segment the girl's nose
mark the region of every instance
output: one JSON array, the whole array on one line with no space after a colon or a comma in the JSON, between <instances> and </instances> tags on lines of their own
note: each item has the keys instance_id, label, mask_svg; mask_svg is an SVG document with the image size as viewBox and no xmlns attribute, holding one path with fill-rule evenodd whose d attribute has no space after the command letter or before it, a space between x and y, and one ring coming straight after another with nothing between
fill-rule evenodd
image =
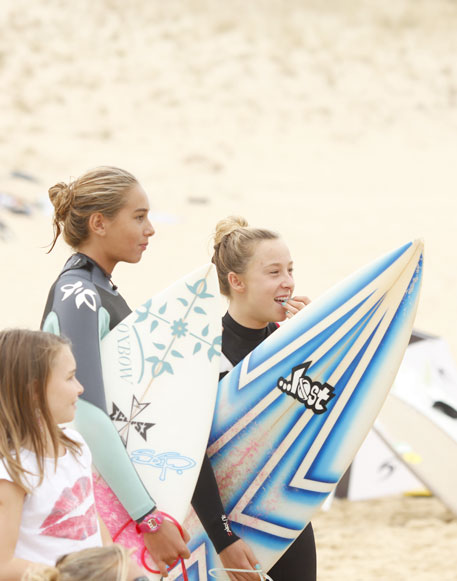
<instances>
[{"instance_id":1,"label":"girl's nose","mask_svg":"<svg viewBox=\"0 0 457 581\"><path fill-rule=\"evenodd\" d=\"M287 288L293 288L294 286L294 281L293 277L291 273L286 273L282 282L282 286L286 287Z\"/></svg>"},{"instance_id":2,"label":"girl's nose","mask_svg":"<svg viewBox=\"0 0 457 581\"><path fill-rule=\"evenodd\" d=\"M145 234L149 237L154 235L155 234L155 230L152 224L148 218L147 221Z\"/></svg>"}]
</instances>

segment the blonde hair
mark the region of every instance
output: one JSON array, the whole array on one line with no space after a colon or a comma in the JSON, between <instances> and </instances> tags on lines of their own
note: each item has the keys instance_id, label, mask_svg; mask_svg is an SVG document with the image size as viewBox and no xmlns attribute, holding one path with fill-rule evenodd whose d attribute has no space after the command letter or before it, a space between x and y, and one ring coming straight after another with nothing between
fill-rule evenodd
<instances>
[{"instance_id":1,"label":"blonde hair","mask_svg":"<svg viewBox=\"0 0 457 581\"><path fill-rule=\"evenodd\" d=\"M88 223L90 216L94 213L99 212L109 218L113 218L126 203L126 195L131 188L139 183L131 173L116 167L106 166L101 166L93 169L68 183L60 182L48 189L48 193L55 210L53 221L54 236L49 253L53 249L60 234L63 233L64 240L75 250L87 239L89 234Z\"/></svg>"},{"instance_id":2,"label":"blonde hair","mask_svg":"<svg viewBox=\"0 0 457 581\"><path fill-rule=\"evenodd\" d=\"M39 485L44 477L44 461L49 437L54 453L54 461L57 466L59 443L75 454L80 451L80 445L65 435L61 428L56 425L49 409L47 398L47 385L53 363L58 352L70 342L64 338L46 332L17 329L0 331L0 458L13 481L27 493L32 491L26 477L29 472L21 464L21 451L25 447L35 453L38 467Z\"/></svg>"},{"instance_id":3,"label":"blonde hair","mask_svg":"<svg viewBox=\"0 0 457 581\"><path fill-rule=\"evenodd\" d=\"M233 272L239 274L243 274L254 253L256 243L265 240L278 239L280 235L272 230L249 227L248 223L243 217L237 216L230 216L217 223L214 235L214 253L212 259L217 271L221 293L230 298L230 285L228 281L228 273Z\"/></svg>"},{"instance_id":4,"label":"blonde hair","mask_svg":"<svg viewBox=\"0 0 457 581\"><path fill-rule=\"evenodd\" d=\"M58 559L54 567L39 567L33 566L28 569L22 578L23 581L127 581L130 557L130 551L119 545L114 544L104 547L90 548L66 555Z\"/></svg>"}]
</instances>

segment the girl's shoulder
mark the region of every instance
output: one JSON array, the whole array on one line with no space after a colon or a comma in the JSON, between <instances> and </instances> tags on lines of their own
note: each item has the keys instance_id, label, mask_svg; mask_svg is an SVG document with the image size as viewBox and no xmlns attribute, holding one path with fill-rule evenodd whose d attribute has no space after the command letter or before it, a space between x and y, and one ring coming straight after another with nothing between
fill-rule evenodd
<instances>
[{"instance_id":1,"label":"girl's shoulder","mask_svg":"<svg viewBox=\"0 0 457 581\"><path fill-rule=\"evenodd\" d=\"M39 478L37 473L39 472L37 459L35 453L29 449L22 448L20 451L20 461L23 471L23 481L27 486L34 487L37 483ZM9 472L7 467L8 463L5 458L0 458L0 479L14 482L14 481ZM16 454L12 452L13 458L16 458Z\"/></svg>"},{"instance_id":2,"label":"girl's shoulder","mask_svg":"<svg viewBox=\"0 0 457 581\"><path fill-rule=\"evenodd\" d=\"M59 462L60 468L64 470L75 462L81 466L88 467L92 465L92 455L88 445L81 434L75 429L68 427L63 427L62 431L64 435L78 445L80 447L75 451L68 448L65 455L59 458Z\"/></svg>"},{"instance_id":3,"label":"girl's shoulder","mask_svg":"<svg viewBox=\"0 0 457 581\"><path fill-rule=\"evenodd\" d=\"M0 458L0 480L6 480L11 482L12 480L11 476L9 474L7 469L6 462L4 458Z\"/></svg>"}]
</instances>

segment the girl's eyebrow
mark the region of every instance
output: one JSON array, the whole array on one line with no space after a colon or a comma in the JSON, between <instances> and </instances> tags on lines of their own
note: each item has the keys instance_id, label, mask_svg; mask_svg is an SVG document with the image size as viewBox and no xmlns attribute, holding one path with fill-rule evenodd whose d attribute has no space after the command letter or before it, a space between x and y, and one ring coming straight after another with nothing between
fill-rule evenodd
<instances>
[{"instance_id":1,"label":"girl's eyebrow","mask_svg":"<svg viewBox=\"0 0 457 581\"><path fill-rule=\"evenodd\" d=\"M276 267L282 266L280 262L275 262L273 263L269 263L265 265L265 268ZM289 266L293 265L293 261L291 261L288 263L288 267Z\"/></svg>"}]
</instances>

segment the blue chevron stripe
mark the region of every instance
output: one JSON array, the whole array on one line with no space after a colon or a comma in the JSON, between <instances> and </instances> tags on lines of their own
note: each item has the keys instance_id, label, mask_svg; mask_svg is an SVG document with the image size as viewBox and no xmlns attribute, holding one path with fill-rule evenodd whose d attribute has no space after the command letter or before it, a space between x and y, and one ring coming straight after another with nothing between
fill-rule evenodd
<instances>
[{"instance_id":1,"label":"blue chevron stripe","mask_svg":"<svg viewBox=\"0 0 457 581\"><path fill-rule=\"evenodd\" d=\"M291 334L287 336L283 336L281 341L273 343L265 341L258 346L251 354L249 364L249 370L255 369L257 366L316 325L342 306L391 266L412 246L410 242L405 245L376 261L364 269L355 280L352 276L347 282L340 287L338 295L332 300L326 302L309 317L305 325L295 325L294 318L289 321L288 326L291 330Z\"/></svg>"}]
</instances>

